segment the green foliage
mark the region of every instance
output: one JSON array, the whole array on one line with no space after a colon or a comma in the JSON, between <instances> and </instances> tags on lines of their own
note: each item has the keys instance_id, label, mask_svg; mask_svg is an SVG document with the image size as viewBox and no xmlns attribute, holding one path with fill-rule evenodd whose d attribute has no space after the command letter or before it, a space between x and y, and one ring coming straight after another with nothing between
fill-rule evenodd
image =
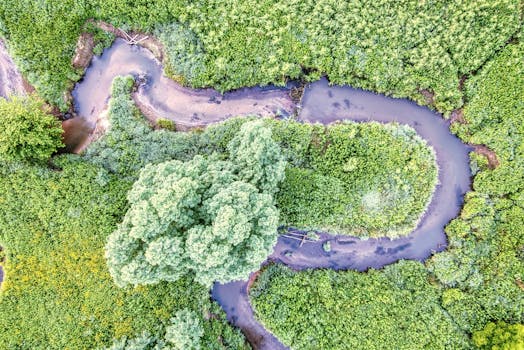
<instances>
[{"instance_id":1,"label":"green foliage","mask_svg":"<svg viewBox=\"0 0 524 350\"><path fill-rule=\"evenodd\" d=\"M0 349L93 349L108 346L116 339L124 337L131 339L144 332L154 335L159 333L178 310L186 308L197 314L204 331L201 341L203 349L245 349L244 340L240 333L228 325L224 315L216 304L210 302L208 289L202 287L187 276L174 283L161 283L156 285L122 289L115 286L107 267L103 252L107 237L114 229L127 207L125 196L131 184L75 156L62 156L53 160L55 170L14 163L0 167L0 244L4 247L7 258L3 265L5 273L0 295Z\"/></svg>"},{"instance_id":2,"label":"green foliage","mask_svg":"<svg viewBox=\"0 0 524 350\"><path fill-rule=\"evenodd\" d=\"M272 139L272 133L270 128L264 127L261 122L251 122L243 124L239 131L227 146L229 156L235 167L239 177L243 180L254 185L264 193L275 194L278 190L278 186L284 178L284 172L286 163L281 154L280 146Z\"/></svg>"},{"instance_id":3,"label":"green foliage","mask_svg":"<svg viewBox=\"0 0 524 350\"><path fill-rule=\"evenodd\" d=\"M251 293L258 317L285 343L296 348L335 348L331 341L346 345L354 338L358 341L352 348L456 348L469 347L467 336L473 333L473 343L482 348L509 349L521 349L524 300L522 289L524 262L522 251L524 244L524 182L522 177L524 173L524 131L522 127L524 92L523 68L524 44L509 44L466 84L467 102L464 113L467 124L455 123L452 127L465 141L486 145L495 152L500 163L495 169L489 169L487 160L479 155L472 155L472 165L476 174L472 191L466 197L464 207L459 217L452 221L446 229L449 241L449 250L434 255L426 265L433 282L419 278L422 265L412 263L403 265L403 273L394 274L398 285L413 291L412 297L425 290L424 300L418 304L409 300L410 296L401 296L387 281L396 265L367 273L320 271L293 273L281 267L272 267L262 274ZM423 343L427 330L411 329L421 321L428 318L435 327L434 316L443 313L457 332L450 337L439 331L428 343ZM415 305L416 320L406 326L402 325L411 306ZM378 309L384 314L379 314L372 305L383 302L388 305ZM361 282L356 287L345 279L350 276ZM362 293L366 293L363 303L355 305ZM339 280L345 280L333 293L333 285L338 286ZM376 289L370 289L377 279L380 283ZM391 322L396 328L382 326L386 322ZM328 308L333 302L338 303L332 309ZM449 344L437 344L448 339ZM401 299L398 307L391 306ZM433 287L438 282L442 287ZM347 167L353 169L354 162Z\"/></svg>"},{"instance_id":4,"label":"green foliage","mask_svg":"<svg viewBox=\"0 0 524 350\"><path fill-rule=\"evenodd\" d=\"M271 127L274 140L279 143L288 164L285 177L276 196L282 224L304 228L320 229L365 237L397 237L409 233L417 224L429 201L437 181L437 171L434 152L410 127L394 124L344 122L328 126L304 124L293 121L280 121L265 119L265 124ZM202 151L218 150L225 153L232 152L225 145L240 127L242 119L233 119L206 129L200 137ZM254 169L250 164L246 169Z\"/></svg>"},{"instance_id":5,"label":"green foliage","mask_svg":"<svg viewBox=\"0 0 524 350\"><path fill-rule=\"evenodd\" d=\"M56 150L63 146L61 139L62 133L61 123L53 116L49 114L49 110L42 101L34 96L24 97L13 96L8 100L4 99L0 97L0 158L9 161L17 160L38 162L47 161Z\"/></svg>"},{"instance_id":6,"label":"green foliage","mask_svg":"<svg viewBox=\"0 0 524 350\"><path fill-rule=\"evenodd\" d=\"M473 340L476 346L481 349L504 350L518 350L524 348L524 324L517 324L511 325L504 322L496 322L498 323L489 322L483 330L474 333Z\"/></svg>"},{"instance_id":7,"label":"green foliage","mask_svg":"<svg viewBox=\"0 0 524 350\"><path fill-rule=\"evenodd\" d=\"M200 319L193 311L187 309L183 309L176 312L173 318L171 318L169 325L160 333L165 333L164 336L158 335L151 335L146 332L137 337L130 339L123 338L119 340L115 340L112 346L106 350L145 350L149 349L184 350L200 350L201 339L204 334L204 329L201 324Z\"/></svg>"},{"instance_id":8,"label":"green foliage","mask_svg":"<svg viewBox=\"0 0 524 350\"><path fill-rule=\"evenodd\" d=\"M437 109L448 112L463 104L458 86L460 77L477 69L519 29L521 8L519 0L478 0L473 2L396 0L342 2L334 0L296 0L284 2L274 0L210 1L189 3L185 1L165 0L146 1L142 0L47 0L43 1L7 0L0 3L0 21L3 34L8 39L21 69L41 95L64 109L65 105L62 94L80 75L70 66L76 41L88 18L107 20L125 29L137 29L157 33L166 45L168 70L196 87L212 86L227 90L249 85L273 83L284 84L287 78L317 79L321 74L327 74L333 83L344 83L393 95L410 97L421 103L432 103L419 92L425 89L433 98Z\"/></svg>"},{"instance_id":9,"label":"green foliage","mask_svg":"<svg viewBox=\"0 0 524 350\"><path fill-rule=\"evenodd\" d=\"M112 172L124 177L135 178L142 167L150 163L158 163L175 158L180 159L191 159L195 153L197 136L191 133L174 133L167 130L160 130L154 131L137 109L130 95L134 81L131 76L115 78L112 89L112 95L109 105L109 128L102 138L90 145L85 154L85 158L98 165L102 166Z\"/></svg>"},{"instance_id":10,"label":"green foliage","mask_svg":"<svg viewBox=\"0 0 524 350\"><path fill-rule=\"evenodd\" d=\"M200 350L200 339L203 335L204 331L197 316L192 312L186 309L177 312L171 320L171 324L166 329L166 333L165 338L168 343L172 344L175 350L184 350L188 349L195 350Z\"/></svg>"},{"instance_id":11,"label":"green foliage","mask_svg":"<svg viewBox=\"0 0 524 350\"><path fill-rule=\"evenodd\" d=\"M469 193L460 217L452 221L447 228L450 246L448 251L436 255L427 266L444 285L454 287L444 302L449 312L463 328L471 332L481 330L489 321L505 321L509 323L524 323L524 295L519 284L524 278L524 262L522 251L524 244L524 151L524 127L522 122L524 94L524 43L509 45L466 84L468 103L464 111L465 124L454 124L453 128L465 141L486 145L495 152L500 164L494 169L489 169L479 156L473 156L474 164L481 164L473 184L473 192Z\"/></svg>"},{"instance_id":12,"label":"green foliage","mask_svg":"<svg viewBox=\"0 0 524 350\"><path fill-rule=\"evenodd\" d=\"M283 177L285 164L281 157L278 145L271 139L271 131L260 122L254 121L243 125L227 147L231 150L229 160L220 160L216 154L209 157L196 156L190 161L183 162L175 160L145 167L128 195L131 206L118 228L109 238L106 251L110 272L118 285L136 284L153 284L162 281L175 281L187 274L194 275L196 280L206 286L210 286L215 281L226 282L244 278L257 269L267 256L276 242L278 222L278 213L272 196Z\"/></svg>"},{"instance_id":13,"label":"green foliage","mask_svg":"<svg viewBox=\"0 0 524 350\"><path fill-rule=\"evenodd\" d=\"M440 349L470 349L467 334L461 331L440 305L441 288L432 285L429 281L427 272L422 264L415 262L402 262L387 267L382 271L371 270L364 274L352 271L338 272L331 270L315 270L295 272L280 265L273 265L266 269L251 288L251 299L256 315L271 332L286 345L294 349Z\"/></svg>"},{"instance_id":14,"label":"green foliage","mask_svg":"<svg viewBox=\"0 0 524 350\"><path fill-rule=\"evenodd\" d=\"M166 129L170 131L176 131L176 124L172 120L161 118L159 118L156 122L159 128Z\"/></svg>"},{"instance_id":15,"label":"green foliage","mask_svg":"<svg viewBox=\"0 0 524 350\"><path fill-rule=\"evenodd\" d=\"M204 51L200 42L193 32L178 23L173 23L161 26L155 30L155 34L164 45L168 57L165 69L167 74L183 82L191 82L204 80L206 71Z\"/></svg>"}]
</instances>

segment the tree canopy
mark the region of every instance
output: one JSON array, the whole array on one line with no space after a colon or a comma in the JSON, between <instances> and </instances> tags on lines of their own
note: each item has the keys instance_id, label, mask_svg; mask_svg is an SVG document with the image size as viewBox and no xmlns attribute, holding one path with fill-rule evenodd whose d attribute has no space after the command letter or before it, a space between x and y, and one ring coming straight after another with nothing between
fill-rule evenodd
<instances>
[{"instance_id":1,"label":"tree canopy","mask_svg":"<svg viewBox=\"0 0 524 350\"><path fill-rule=\"evenodd\" d=\"M49 114L49 110L41 100L34 96L26 97L20 97L14 96L7 100L0 97L0 159L9 160L46 161L59 148L63 146L61 139L62 131L60 122L53 116Z\"/></svg>"},{"instance_id":2,"label":"tree canopy","mask_svg":"<svg viewBox=\"0 0 524 350\"><path fill-rule=\"evenodd\" d=\"M244 124L230 143L229 159L222 161L216 153L208 157L198 156L187 162L175 160L145 167L128 195L130 206L122 222L109 238L106 248L109 269L116 283L121 286L128 284L153 284L163 280L174 281L189 273L194 274L197 281L209 287L214 281L226 282L243 278L256 269L267 256L276 242L279 215L272 194L276 193L278 183L283 180L285 164L278 145L271 139L271 132L260 120Z\"/></svg>"}]
</instances>

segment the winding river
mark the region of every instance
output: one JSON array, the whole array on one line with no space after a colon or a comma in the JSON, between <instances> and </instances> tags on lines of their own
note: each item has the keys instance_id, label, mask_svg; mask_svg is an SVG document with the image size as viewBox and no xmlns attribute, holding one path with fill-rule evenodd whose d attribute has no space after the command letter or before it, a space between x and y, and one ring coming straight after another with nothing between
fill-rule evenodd
<instances>
[{"instance_id":1,"label":"winding river","mask_svg":"<svg viewBox=\"0 0 524 350\"><path fill-rule=\"evenodd\" d=\"M472 149L449 132L449 123L438 114L405 99L395 99L345 86L329 86L328 81L323 79L306 86L300 105L296 105L290 97L291 85L285 88L270 87L245 88L222 95L211 89L196 90L183 87L162 75L162 66L149 51L141 47L127 45L122 39L117 39L113 46L105 51L101 57L95 57L84 78L73 90L75 110L78 116L64 123L64 127L69 130L68 140L70 150L79 151L86 146L95 127L103 123L103 114L110 96L110 88L113 78L118 75L132 74L138 77L139 86L133 97L139 107L149 119L164 118L173 120L178 127L183 128L205 125L223 120L231 116L246 115L295 115L299 121L329 123L342 120L392 122L410 125L435 149L439 170L439 182L428 209L420 221L418 227L408 236L397 239L371 239L363 240L348 236L337 236L319 232L319 241L302 243L296 240L280 236L272 254L267 260L287 265L295 269L321 268L366 270L370 268L380 268L401 259L414 259L422 261L435 252L444 250L447 244L444 226L459 214L464 194L469 190L471 177L468 154ZM215 285L211 294L225 311L230 322L240 328L255 349L286 349L283 345L255 319L248 297L248 280ZM327 253L322 247L329 240L332 249Z\"/></svg>"}]
</instances>

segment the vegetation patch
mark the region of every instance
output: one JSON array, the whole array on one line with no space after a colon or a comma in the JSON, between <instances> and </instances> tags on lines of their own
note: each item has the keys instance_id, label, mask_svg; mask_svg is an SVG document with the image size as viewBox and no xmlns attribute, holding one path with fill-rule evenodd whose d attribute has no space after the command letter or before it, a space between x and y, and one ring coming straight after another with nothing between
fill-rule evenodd
<instances>
[{"instance_id":1,"label":"vegetation patch","mask_svg":"<svg viewBox=\"0 0 524 350\"><path fill-rule=\"evenodd\" d=\"M387 267L382 271L371 270L364 274L354 271L338 272L331 270L316 270L296 272L280 265L271 265L257 278L250 291L251 300L257 316L268 329L281 341L292 349L382 349L386 348L399 349L469 349L468 337L452 320L440 304L442 288L429 283L427 271L422 264L415 262L402 262Z\"/></svg>"},{"instance_id":2,"label":"vegetation patch","mask_svg":"<svg viewBox=\"0 0 524 350\"><path fill-rule=\"evenodd\" d=\"M40 162L47 161L51 156L58 149L63 146L61 141L62 129L60 123L54 116L50 114L49 108L45 105L43 101L35 96L23 97L12 96L9 100L0 97L0 159L7 161L33 161Z\"/></svg>"},{"instance_id":3,"label":"vegetation patch","mask_svg":"<svg viewBox=\"0 0 524 350\"><path fill-rule=\"evenodd\" d=\"M522 122L524 94L524 43L513 43L504 49L466 84L468 100L464 113L465 124L454 123L452 127L465 141L485 145L496 152L500 165L494 169L483 155L471 153L471 166L475 177L472 191L467 194L462 213L446 227L449 244L447 251L436 254L424 265L413 262L401 262L378 271L371 270L364 274L355 272L313 271L293 272L283 267L275 266L268 268L257 280L251 293L252 301L259 319L286 344L296 349L321 348L366 348L433 349L445 348L518 349L522 348L524 259L522 248L524 244L524 148L524 131Z\"/></svg>"},{"instance_id":4,"label":"vegetation patch","mask_svg":"<svg viewBox=\"0 0 524 350\"><path fill-rule=\"evenodd\" d=\"M115 285L107 267L103 252L107 237L116 227L127 207L125 196L131 184L76 156L62 156L52 160L57 171L38 166L22 165L2 166L0 177L0 241L6 252L5 276L0 297L0 349L93 349L110 345L114 339L133 338L147 331L150 335L160 334L179 309L188 308L196 315L204 330L200 343L204 349L245 349L243 337L229 326L222 311L209 300L209 290L194 282L191 277L186 276L173 283L162 283L134 288L120 288Z\"/></svg>"},{"instance_id":5,"label":"vegetation patch","mask_svg":"<svg viewBox=\"0 0 524 350\"><path fill-rule=\"evenodd\" d=\"M363 237L398 237L410 233L416 226L430 199L437 182L437 169L434 151L409 126L394 124L344 122L328 126L305 124L292 121L268 120L264 121L273 129L273 137L279 144L288 162L285 178L277 195L277 205L281 212L281 221L283 225L309 229L317 229ZM244 120L231 120L207 128L201 136L206 149L224 149L224 144Z\"/></svg>"}]
</instances>

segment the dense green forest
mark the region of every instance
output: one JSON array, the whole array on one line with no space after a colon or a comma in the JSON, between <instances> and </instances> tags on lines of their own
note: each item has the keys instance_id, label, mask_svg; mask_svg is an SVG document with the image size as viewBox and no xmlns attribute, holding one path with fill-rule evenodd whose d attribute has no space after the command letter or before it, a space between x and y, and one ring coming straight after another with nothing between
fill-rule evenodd
<instances>
[{"instance_id":1,"label":"dense green forest","mask_svg":"<svg viewBox=\"0 0 524 350\"><path fill-rule=\"evenodd\" d=\"M463 104L459 87L462 76L473 73L517 32L520 24L520 0L478 0L473 2L401 0L359 1L344 2L333 0L296 0L283 2L274 0L211 1L197 2L169 0L54 0L37 1L27 0L4 0L0 6L0 32L6 37L20 67L42 96L65 109L63 94L82 73L73 69L70 62L80 33L86 28L86 20L91 18L108 21L125 29L138 29L148 32L161 31L169 57L170 72L178 76L184 76L189 84L196 87L213 86L223 90L251 85L273 83L282 84L289 78L316 79L326 73L331 81L338 84L345 83L397 96L408 96L423 104L434 104L438 110L449 112Z\"/></svg>"},{"instance_id":2,"label":"dense green forest","mask_svg":"<svg viewBox=\"0 0 524 350\"><path fill-rule=\"evenodd\" d=\"M450 129L466 142L486 146L493 159L472 152L473 184L460 215L445 228L450 246L425 262L405 261L367 272L321 270L296 272L276 264L265 267L249 292L258 319L291 349L397 348L402 349L523 349L524 341L524 81L523 4L522 0L420 1L248 0L237 1L97 0L3 0L0 4L0 31L21 70L40 95L0 102L0 246L0 260L6 275L0 291L0 349L146 349L157 348L246 349L250 347L209 296L211 262L202 252L211 246L228 269L212 271L226 281L255 269L275 237L277 224L324 229L365 237L400 236L409 232L425 209L436 182L435 154L411 128L393 124L344 122L326 127L285 120L239 118L188 133L150 127L129 97L133 79L117 78L110 104L110 129L81 155L55 155L61 145L58 124L40 98L65 111L68 107L67 92L84 72L73 68L71 62L79 35L84 31L94 32L98 51L112 39L86 20L104 20L124 29L155 33L166 47L166 73L193 87L213 86L221 90L260 84L283 84L289 79L314 80L326 74L333 83L351 85L417 101L448 115L453 109L458 116ZM158 224L164 240L148 242L167 271L143 276L123 267L121 260L148 254L144 246L109 238L145 225ZM185 211L205 202L205 208L185 227L208 233L194 237L195 251L177 249L175 220L193 218ZM147 204L167 199L185 205L181 211L148 216ZM180 185L193 188L188 200L172 197ZM165 246L176 247L183 262L161 253ZM221 244L241 247L227 256L220 256ZM171 176L171 189L158 185L158 177ZM212 231L215 223L227 228L227 237ZM274 184L264 174L285 172ZM254 134L262 146L249 150ZM243 174L247 162L258 171ZM224 202L235 213L219 211ZM225 180L215 173L227 169ZM226 188L220 195L214 193L218 186ZM260 229L259 220L271 223Z\"/></svg>"}]
</instances>

